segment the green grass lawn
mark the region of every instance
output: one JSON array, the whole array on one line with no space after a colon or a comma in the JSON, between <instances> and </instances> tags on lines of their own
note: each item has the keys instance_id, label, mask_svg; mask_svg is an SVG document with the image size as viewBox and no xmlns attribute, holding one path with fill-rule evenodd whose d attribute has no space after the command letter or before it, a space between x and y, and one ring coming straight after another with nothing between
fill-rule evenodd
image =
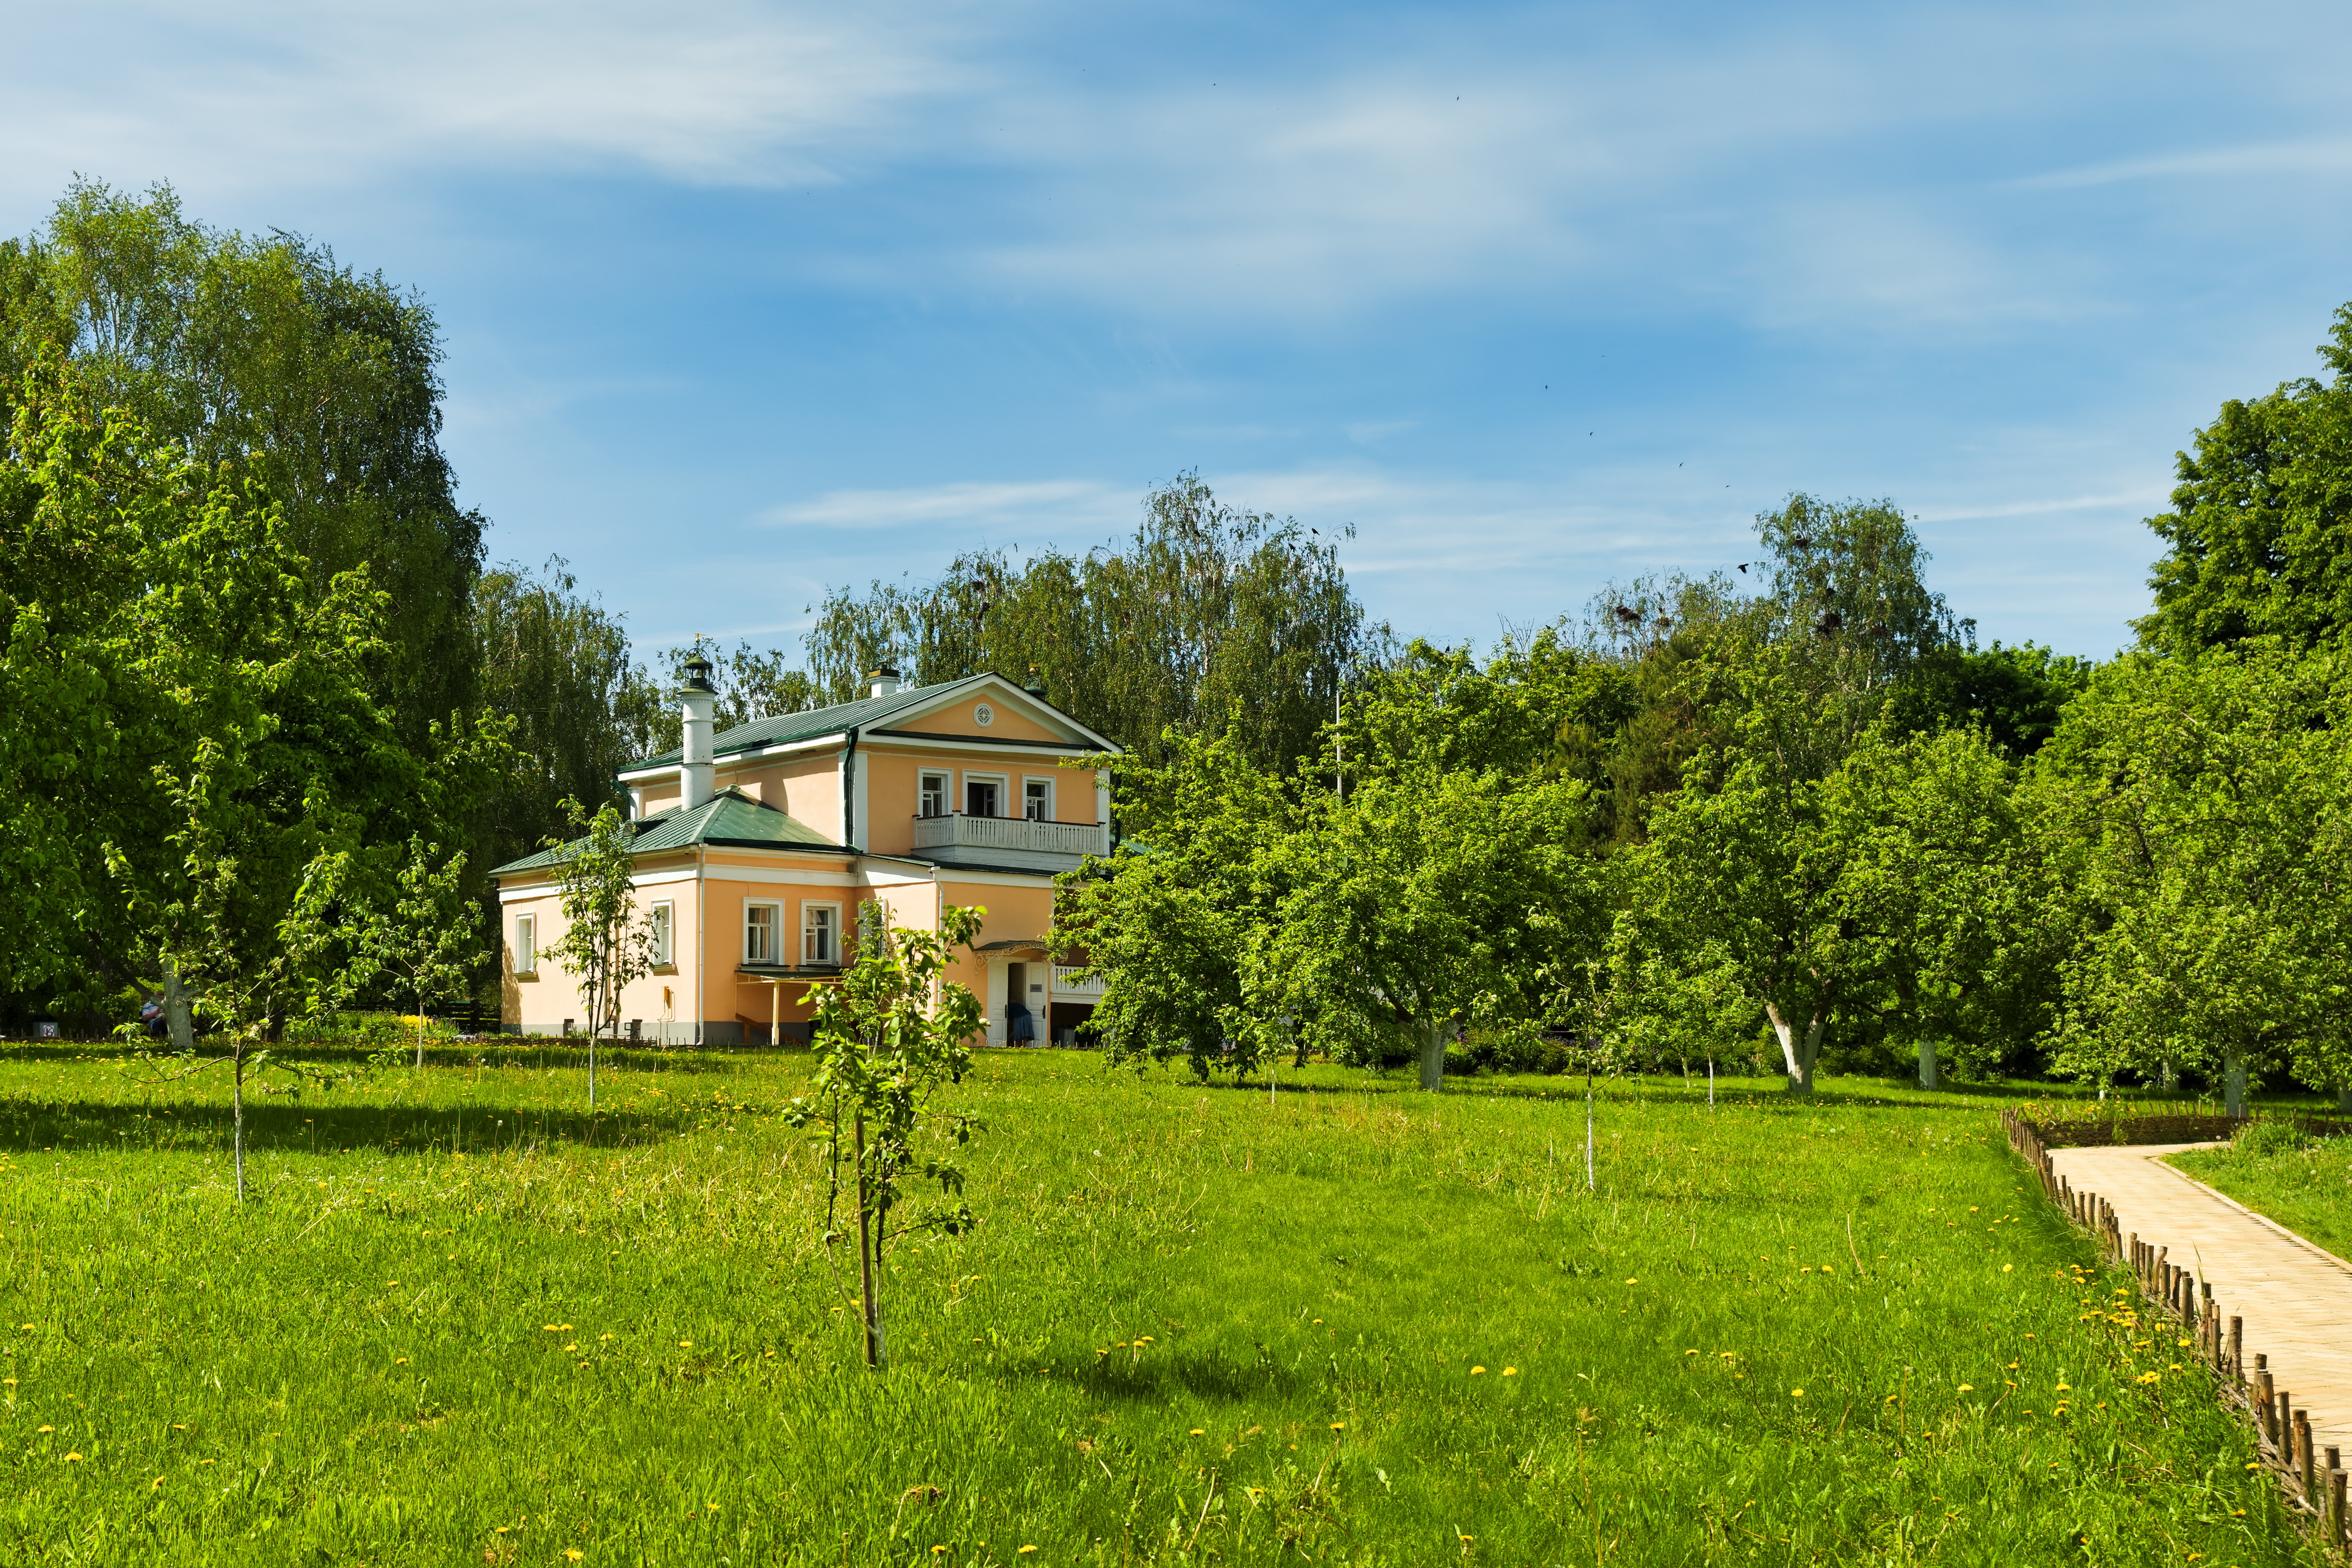
<instances>
[{"instance_id":1,"label":"green grass lawn","mask_svg":"<svg viewBox=\"0 0 2352 1568\"><path fill-rule=\"evenodd\" d=\"M362 1088L254 1110L253 1204L232 1203L222 1085L155 1089L102 1055L0 1052L1 1563L1916 1563L2282 1564L2301 1550L2188 1355L2138 1322L2002 1145L1992 1100L1834 1081L1811 1104L1732 1082L1716 1110L1678 1079L1615 1085L1601 1108L1597 1194L1583 1191L1582 1104L1560 1080L1475 1080L1431 1098L1393 1080L1318 1068L1278 1094L1114 1075L1083 1054L991 1054L957 1095L991 1127L971 1155L977 1235L907 1245L887 1279L894 1366L869 1373L823 1244L816 1161L776 1113L804 1079L804 1057L633 1057L604 1064L597 1118L568 1058L383 1072Z\"/></svg>"},{"instance_id":2,"label":"green grass lawn","mask_svg":"<svg viewBox=\"0 0 2352 1568\"><path fill-rule=\"evenodd\" d=\"M2191 1152L2170 1156L2169 1163L2341 1258L2352 1258L2352 1137L2308 1141L2302 1148L2256 1144Z\"/></svg>"}]
</instances>

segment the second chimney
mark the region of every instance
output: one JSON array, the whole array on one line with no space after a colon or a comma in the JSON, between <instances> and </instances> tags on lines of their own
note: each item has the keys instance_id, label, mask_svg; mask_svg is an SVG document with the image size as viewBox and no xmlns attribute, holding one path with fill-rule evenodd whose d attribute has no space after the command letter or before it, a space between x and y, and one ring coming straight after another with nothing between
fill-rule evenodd
<instances>
[{"instance_id":1,"label":"second chimney","mask_svg":"<svg viewBox=\"0 0 2352 1568\"><path fill-rule=\"evenodd\" d=\"M885 664L869 673L869 697L879 698L894 694L899 689L899 670Z\"/></svg>"},{"instance_id":2,"label":"second chimney","mask_svg":"<svg viewBox=\"0 0 2352 1568\"><path fill-rule=\"evenodd\" d=\"M716 693L709 681L711 666L698 656L687 661L679 693L683 724L681 809L690 810L709 802L715 795L714 709Z\"/></svg>"}]
</instances>

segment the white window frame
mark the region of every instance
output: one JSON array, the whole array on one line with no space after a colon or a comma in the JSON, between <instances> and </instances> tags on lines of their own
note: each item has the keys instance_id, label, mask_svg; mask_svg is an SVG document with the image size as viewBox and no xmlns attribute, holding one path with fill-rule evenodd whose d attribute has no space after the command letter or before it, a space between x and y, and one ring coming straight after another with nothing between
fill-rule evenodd
<instances>
[{"instance_id":1,"label":"white window frame","mask_svg":"<svg viewBox=\"0 0 2352 1568\"><path fill-rule=\"evenodd\" d=\"M652 967L656 970L670 970L676 967L676 921L674 900L656 900L649 906L648 923L652 938Z\"/></svg>"},{"instance_id":2,"label":"white window frame","mask_svg":"<svg viewBox=\"0 0 2352 1568\"><path fill-rule=\"evenodd\" d=\"M1023 782L1022 815L1024 819L1046 822L1055 821L1055 779L1049 775L1024 775ZM1040 784L1044 786L1043 801L1044 816L1031 818L1028 809L1032 787Z\"/></svg>"},{"instance_id":3,"label":"white window frame","mask_svg":"<svg viewBox=\"0 0 2352 1568\"><path fill-rule=\"evenodd\" d=\"M964 808L963 815L969 815L970 787L974 783L993 784L997 786L999 815L1002 816L1010 800L1011 775L1003 773L992 772L965 771L961 776L960 800Z\"/></svg>"},{"instance_id":4,"label":"white window frame","mask_svg":"<svg viewBox=\"0 0 2352 1568\"><path fill-rule=\"evenodd\" d=\"M952 769L924 768L919 770L918 789L918 816L925 818L955 815L955 774ZM940 781L939 796L940 809L935 813L925 810L925 797L930 793L927 786L933 780Z\"/></svg>"},{"instance_id":5,"label":"white window frame","mask_svg":"<svg viewBox=\"0 0 2352 1568\"><path fill-rule=\"evenodd\" d=\"M514 973L520 977L535 976L537 957L536 936L536 917L534 913L520 913L515 917L513 939Z\"/></svg>"},{"instance_id":6,"label":"white window frame","mask_svg":"<svg viewBox=\"0 0 2352 1568\"><path fill-rule=\"evenodd\" d=\"M743 963L782 966L783 960L775 952L755 957L752 952L753 910L765 910L769 916L767 929L771 949L778 945L784 924L785 905L781 900L747 899L743 908L741 949Z\"/></svg>"},{"instance_id":7,"label":"white window frame","mask_svg":"<svg viewBox=\"0 0 2352 1568\"><path fill-rule=\"evenodd\" d=\"M841 966L845 935L841 904L837 901L803 900L801 905L801 962L803 966ZM819 957L813 954L813 939L817 931L811 917L821 912L828 916L827 930L832 951L828 956Z\"/></svg>"}]
</instances>

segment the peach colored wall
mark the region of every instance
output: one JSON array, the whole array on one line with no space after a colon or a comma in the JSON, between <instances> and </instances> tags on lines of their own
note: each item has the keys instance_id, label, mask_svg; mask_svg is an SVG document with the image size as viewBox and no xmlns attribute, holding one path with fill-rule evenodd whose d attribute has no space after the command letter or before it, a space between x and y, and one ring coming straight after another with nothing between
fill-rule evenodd
<instances>
[{"instance_id":1,"label":"peach colored wall","mask_svg":"<svg viewBox=\"0 0 2352 1568\"><path fill-rule=\"evenodd\" d=\"M1018 710L1003 691L983 691L962 697L946 706L910 716L893 716L890 727L923 732L951 734L982 740L993 738L1068 743L1072 737L1056 730L1050 730ZM986 702L993 711L992 722L985 728L978 724L972 714L980 702Z\"/></svg>"},{"instance_id":2,"label":"peach colored wall","mask_svg":"<svg viewBox=\"0 0 2352 1568\"><path fill-rule=\"evenodd\" d=\"M839 751L826 751L783 759L765 758L732 768L722 759L716 776L719 788L737 788L751 797L787 812L804 825L840 842L842 808Z\"/></svg>"}]
</instances>

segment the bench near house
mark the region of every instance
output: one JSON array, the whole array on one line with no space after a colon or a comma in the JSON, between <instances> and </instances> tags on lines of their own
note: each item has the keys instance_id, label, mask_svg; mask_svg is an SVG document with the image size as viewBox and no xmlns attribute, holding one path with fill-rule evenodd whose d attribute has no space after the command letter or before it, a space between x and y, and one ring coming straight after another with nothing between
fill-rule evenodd
<instances>
[{"instance_id":1,"label":"bench near house","mask_svg":"<svg viewBox=\"0 0 2352 1568\"><path fill-rule=\"evenodd\" d=\"M1091 1016L1099 983L1076 984L1042 946L1051 921L1054 876L1108 849L1108 773L1061 766L1062 761L1119 749L1048 702L1044 690L992 674L905 689L887 668L870 677L869 696L853 702L751 722L715 735L709 664L698 658L684 666L681 749L629 763L620 775L631 799L638 911L653 924L656 969L623 992L621 1031L671 1044L762 1044L808 1038L808 983L838 973L862 904L878 902L891 925L934 931L947 904L987 909L979 944L948 977L972 989L987 1007L989 1044L1006 1042L1010 1005L1025 1003L1039 1043L1064 1041ZM509 1032L552 1036L584 1013L573 980L542 954L562 928L551 850L495 868L503 933L503 1026Z\"/></svg>"}]
</instances>

